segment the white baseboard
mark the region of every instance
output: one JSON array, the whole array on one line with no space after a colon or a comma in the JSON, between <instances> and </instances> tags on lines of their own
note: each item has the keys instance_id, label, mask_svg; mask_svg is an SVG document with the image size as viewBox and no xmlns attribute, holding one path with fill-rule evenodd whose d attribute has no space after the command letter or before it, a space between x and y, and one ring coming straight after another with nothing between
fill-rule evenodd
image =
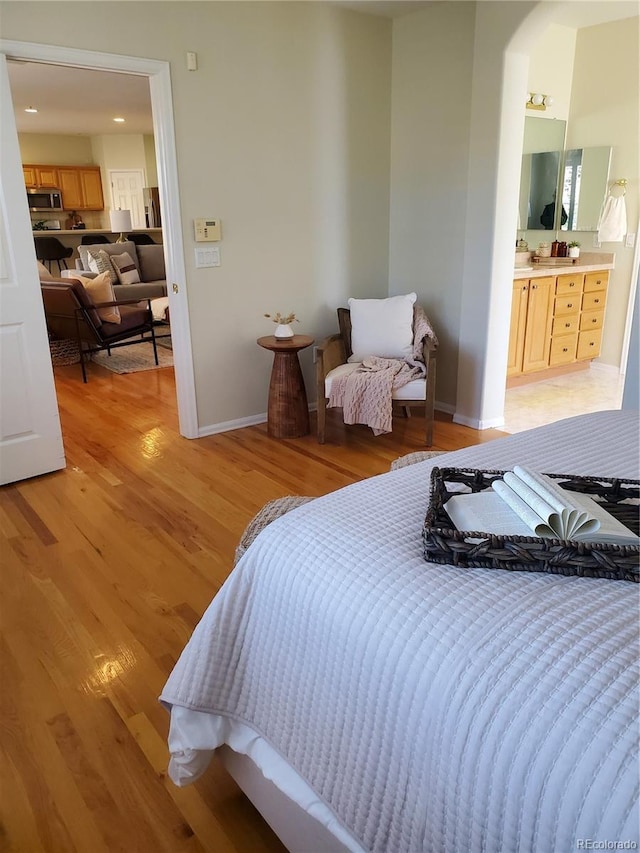
<instances>
[{"instance_id":1,"label":"white baseboard","mask_svg":"<svg viewBox=\"0 0 640 853\"><path fill-rule=\"evenodd\" d=\"M451 415L455 415L455 406L450 404L444 403L436 400L434 403L434 409Z\"/></svg>"},{"instance_id":2,"label":"white baseboard","mask_svg":"<svg viewBox=\"0 0 640 853\"><path fill-rule=\"evenodd\" d=\"M617 366L596 362L592 362L589 369L607 373L618 376L621 374L621 370Z\"/></svg>"},{"instance_id":3,"label":"white baseboard","mask_svg":"<svg viewBox=\"0 0 640 853\"><path fill-rule=\"evenodd\" d=\"M468 418L454 413L452 422L469 427L476 430L495 429L499 429L505 426L504 417L498 418L480 420L472 418Z\"/></svg>"},{"instance_id":4,"label":"white baseboard","mask_svg":"<svg viewBox=\"0 0 640 853\"><path fill-rule=\"evenodd\" d=\"M267 421L267 412L246 417L205 426L198 429L198 437L203 437L264 423Z\"/></svg>"}]
</instances>

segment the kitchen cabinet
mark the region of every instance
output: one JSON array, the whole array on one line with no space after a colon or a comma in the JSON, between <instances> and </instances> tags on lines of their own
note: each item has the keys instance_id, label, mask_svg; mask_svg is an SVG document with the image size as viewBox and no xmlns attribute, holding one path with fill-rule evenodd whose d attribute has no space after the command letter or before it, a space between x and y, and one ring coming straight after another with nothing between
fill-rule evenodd
<instances>
[{"instance_id":1,"label":"kitchen cabinet","mask_svg":"<svg viewBox=\"0 0 640 853\"><path fill-rule=\"evenodd\" d=\"M555 293L555 278L551 276L540 278L514 281L511 317L511 328L507 375L509 377L548 368L551 343L551 332L553 320L553 301Z\"/></svg>"},{"instance_id":2,"label":"kitchen cabinet","mask_svg":"<svg viewBox=\"0 0 640 853\"><path fill-rule=\"evenodd\" d=\"M29 164L23 166L25 184L28 189L35 188L51 188L60 189L62 193L62 202L65 210L104 210L104 204L100 170L99 166L61 166L33 165Z\"/></svg>"},{"instance_id":3,"label":"kitchen cabinet","mask_svg":"<svg viewBox=\"0 0 640 853\"><path fill-rule=\"evenodd\" d=\"M104 210L104 205L100 171L99 167L60 167L58 170L64 210Z\"/></svg>"},{"instance_id":4,"label":"kitchen cabinet","mask_svg":"<svg viewBox=\"0 0 640 853\"><path fill-rule=\"evenodd\" d=\"M47 166L23 165L23 169L25 184L27 188L50 188L59 189L58 181L59 179L57 167Z\"/></svg>"},{"instance_id":5,"label":"kitchen cabinet","mask_svg":"<svg viewBox=\"0 0 640 853\"><path fill-rule=\"evenodd\" d=\"M515 280L513 284L507 378L564 366L596 358L600 352L609 274L608 270L595 272L562 274L529 279Z\"/></svg>"}]
</instances>

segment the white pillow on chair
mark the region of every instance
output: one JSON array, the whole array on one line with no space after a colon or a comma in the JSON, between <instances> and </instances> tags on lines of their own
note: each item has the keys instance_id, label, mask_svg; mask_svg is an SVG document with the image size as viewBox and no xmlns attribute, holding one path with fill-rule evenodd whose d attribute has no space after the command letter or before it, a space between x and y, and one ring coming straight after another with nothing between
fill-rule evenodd
<instances>
[{"instance_id":1,"label":"white pillow on chair","mask_svg":"<svg viewBox=\"0 0 640 853\"><path fill-rule=\"evenodd\" d=\"M417 297L416 292L382 299L358 299L352 298L348 299L352 330L352 355L348 358L349 363L360 362L371 356L403 359L411 357L413 352L413 307Z\"/></svg>"}]
</instances>

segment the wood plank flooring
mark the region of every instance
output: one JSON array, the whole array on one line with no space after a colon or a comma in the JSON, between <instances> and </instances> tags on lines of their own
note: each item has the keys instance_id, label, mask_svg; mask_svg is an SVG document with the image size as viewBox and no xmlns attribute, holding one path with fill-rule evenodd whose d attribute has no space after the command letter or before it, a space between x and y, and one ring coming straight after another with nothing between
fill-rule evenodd
<instances>
[{"instance_id":1,"label":"wood plank flooring","mask_svg":"<svg viewBox=\"0 0 640 853\"><path fill-rule=\"evenodd\" d=\"M197 784L178 790L166 777L168 714L156 701L166 678L203 611L230 572L235 547L247 523L266 501L286 494L319 495L386 470L395 457L422 448L423 418L396 419L393 434L376 438L364 427L343 428L336 413L331 413L326 444L320 447L313 436L274 442L263 425L193 441L179 437L173 371L166 369L119 376L92 364L88 384L82 385L78 366L55 368L67 464L67 469L0 489L0 528L2 583L0 642L0 850L18 853L81 853L215 851L281 851L282 845L221 767L215 763ZM435 428L435 449L449 450L498 437L498 431L476 432L440 419Z\"/></svg>"}]
</instances>

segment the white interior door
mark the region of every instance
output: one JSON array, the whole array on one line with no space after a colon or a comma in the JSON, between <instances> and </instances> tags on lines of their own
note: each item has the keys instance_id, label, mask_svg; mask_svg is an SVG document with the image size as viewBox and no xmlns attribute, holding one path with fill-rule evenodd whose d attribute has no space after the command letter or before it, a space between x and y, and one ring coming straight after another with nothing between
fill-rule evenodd
<instances>
[{"instance_id":1,"label":"white interior door","mask_svg":"<svg viewBox=\"0 0 640 853\"><path fill-rule=\"evenodd\" d=\"M112 205L114 209L130 210L133 228L142 229L146 227L143 192L144 182L144 176L142 170L109 170L109 176L111 187Z\"/></svg>"},{"instance_id":2,"label":"white interior door","mask_svg":"<svg viewBox=\"0 0 640 853\"><path fill-rule=\"evenodd\" d=\"M24 187L22 168L5 56L0 55L0 484L5 484L66 467L59 416L31 226Z\"/></svg>"}]
</instances>

